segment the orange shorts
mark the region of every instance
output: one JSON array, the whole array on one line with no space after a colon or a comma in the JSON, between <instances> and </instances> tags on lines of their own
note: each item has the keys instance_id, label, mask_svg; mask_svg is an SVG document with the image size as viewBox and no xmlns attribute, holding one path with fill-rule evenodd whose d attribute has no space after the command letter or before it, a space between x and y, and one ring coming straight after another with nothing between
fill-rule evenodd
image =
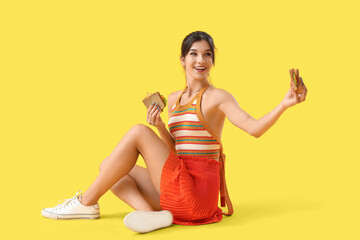
<instances>
[{"instance_id":1,"label":"orange shorts","mask_svg":"<svg viewBox=\"0 0 360 240\"><path fill-rule=\"evenodd\" d=\"M221 163L215 160L202 157L188 156L178 156L171 151L162 170L160 188L161 192L160 199L160 204L163 210L168 210L173 214L174 224L189 225L197 225L218 222L222 221L222 210L218 207L219 189L220 185L219 170Z\"/></svg>"}]
</instances>

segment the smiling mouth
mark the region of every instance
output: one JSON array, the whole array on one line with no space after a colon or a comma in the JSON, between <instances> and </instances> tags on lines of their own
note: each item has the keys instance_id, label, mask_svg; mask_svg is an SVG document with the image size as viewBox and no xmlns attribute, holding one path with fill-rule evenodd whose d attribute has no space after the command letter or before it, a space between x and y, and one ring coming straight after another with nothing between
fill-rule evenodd
<instances>
[{"instance_id":1,"label":"smiling mouth","mask_svg":"<svg viewBox=\"0 0 360 240\"><path fill-rule=\"evenodd\" d=\"M205 71L206 67L194 67L195 69L196 70L200 72L201 72Z\"/></svg>"}]
</instances>

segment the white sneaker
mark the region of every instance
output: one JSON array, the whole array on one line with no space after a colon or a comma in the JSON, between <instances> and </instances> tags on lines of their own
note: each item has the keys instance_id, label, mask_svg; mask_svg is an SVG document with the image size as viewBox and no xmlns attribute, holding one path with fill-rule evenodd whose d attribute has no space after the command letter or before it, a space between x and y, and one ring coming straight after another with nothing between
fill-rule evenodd
<instances>
[{"instance_id":1,"label":"white sneaker","mask_svg":"<svg viewBox=\"0 0 360 240\"><path fill-rule=\"evenodd\" d=\"M60 219L98 219L100 216L99 207L98 203L91 206L86 206L81 203L82 191L78 191L74 197L69 199L61 200L58 202L66 201L52 208L44 208L41 213L44 217L57 220Z\"/></svg>"},{"instance_id":2,"label":"white sneaker","mask_svg":"<svg viewBox=\"0 0 360 240\"><path fill-rule=\"evenodd\" d=\"M170 211L164 210L162 211L154 211L150 212L142 211L136 211L129 214L125 216L124 221L125 226L131 230L136 232L143 233L144 233L156 230L162 228L167 227L171 225L173 221L173 217Z\"/></svg>"}]
</instances>

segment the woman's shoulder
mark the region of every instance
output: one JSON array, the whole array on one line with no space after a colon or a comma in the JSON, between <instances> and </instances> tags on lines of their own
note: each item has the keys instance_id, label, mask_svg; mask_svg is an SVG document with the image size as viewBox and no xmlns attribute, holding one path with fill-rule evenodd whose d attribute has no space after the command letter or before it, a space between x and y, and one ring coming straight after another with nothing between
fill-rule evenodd
<instances>
[{"instance_id":1,"label":"woman's shoulder","mask_svg":"<svg viewBox=\"0 0 360 240\"><path fill-rule=\"evenodd\" d=\"M233 97L231 93L224 89L218 88L214 87L216 86L211 85L204 94L205 95L209 96L210 98L215 100L222 101Z\"/></svg>"},{"instance_id":2,"label":"woman's shoulder","mask_svg":"<svg viewBox=\"0 0 360 240\"><path fill-rule=\"evenodd\" d=\"M173 105L176 101L183 91L182 90L178 90L178 91L173 92L169 94L167 101L169 105L168 104L169 108L171 106L173 106Z\"/></svg>"},{"instance_id":3,"label":"woman's shoulder","mask_svg":"<svg viewBox=\"0 0 360 240\"><path fill-rule=\"evenodd\" d=\"M183 91L184 90L179 90L174 92L173 92L169 94L168 99L178 98Z\"/></svg>"}]
</instances>

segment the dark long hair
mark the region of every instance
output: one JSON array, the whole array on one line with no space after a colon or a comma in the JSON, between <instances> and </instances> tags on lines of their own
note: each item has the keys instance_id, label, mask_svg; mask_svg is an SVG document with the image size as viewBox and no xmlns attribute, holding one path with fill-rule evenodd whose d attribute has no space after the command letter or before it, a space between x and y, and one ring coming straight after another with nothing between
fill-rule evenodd
<instances>
[{"instance_id":1,"label":"dark long hair","mask_svg":"<svg viewBox=\"0 0 360 240\"><path fill-rule=\"evenodd\" d=\"M215 65L215 57L214 50L216 49L214 43L214 42L211 36L205 32L201 31L196 31L187 35L184 39L182 43L181 50L181 57L185 57L189 51L193 43L197 41L205 40L209 43L212 54L212 57L213 65Z\"/></svg>"}]
</instances>

